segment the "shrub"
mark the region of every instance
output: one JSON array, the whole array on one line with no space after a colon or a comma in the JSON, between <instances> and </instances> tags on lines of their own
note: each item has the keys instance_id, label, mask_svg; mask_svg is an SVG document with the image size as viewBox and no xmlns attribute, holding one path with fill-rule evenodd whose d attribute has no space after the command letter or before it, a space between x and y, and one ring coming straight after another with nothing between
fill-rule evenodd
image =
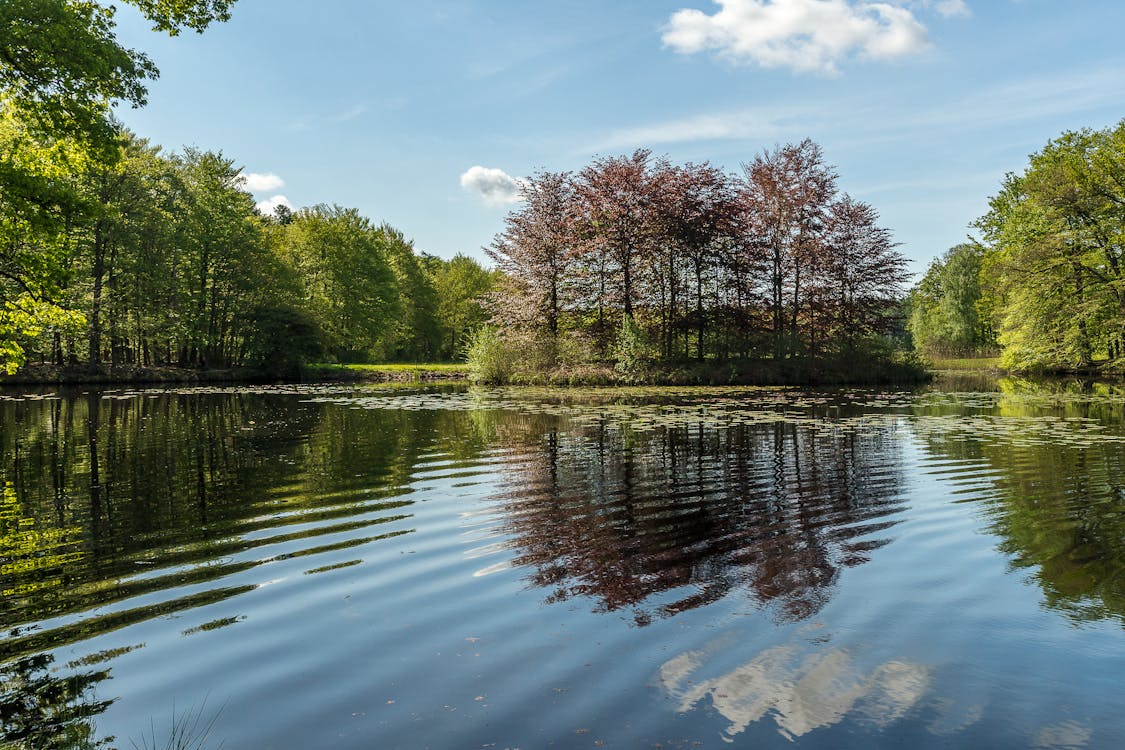
<instances>
[{"instance_id":1,"label":"shrub","mask_svg":"<svg viewBox=\"0 0 1125 750\"><path fill-rule=\"evenodd\" d=\"M646 332L637 324L632 316L625 315L617 334L614 346L615 369L622 374L631 377L635 377L642 374L648 369L652 359L652 345Z\"/></svg>"},{"instance_id":2,"label":"shrub","mask_svg":"<svg viewBox=\"0 0 1125 750\"><path fill-rule=\"evenodd\" d=\"M470 380L477 383L492 384L501 384L510 380L514 370L513 362L514 354L497 329L487 325L479 328L470 336L466 348L466 354Z\"/></svg>"}]
</instances>

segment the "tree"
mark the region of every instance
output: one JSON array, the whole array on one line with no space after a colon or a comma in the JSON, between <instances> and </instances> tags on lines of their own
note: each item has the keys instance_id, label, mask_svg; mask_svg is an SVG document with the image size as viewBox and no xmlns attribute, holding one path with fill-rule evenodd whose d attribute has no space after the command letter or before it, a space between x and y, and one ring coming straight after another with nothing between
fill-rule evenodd
<instances>
[{"instance_id":1,"label":"tree","mask_svg":"<svg viewBox=\"0 0 1125 750\"><path fill-rule=\"evenodd\" d=\"M682 167L667 166L660 170L655 181L659 187L657 196L658 210L656 221L662 228L667 250L665 256L668 293L665 345L666 356L671 356L673 323L677 314L678 280L677 259L685 260L689 264L694 281L696 305L694 319L697 336L696 356L701 362L705 355L704 337L707 323L704 283L708 271L719 267L718 259L729 247L738 230L738 208L731 182L722 171L708 164L696 165L690 163Z\"/></svg>"},{"instance_id":2,"label":"tree","mask_svg":"<svg viewBox=\"0 0 1125 750\"><path fill-rule=\"evenodd\" d=\"M66 284L71 230L90 208L80 192L75 173L90 162L87 153L67 140L47 141L30 132L24 122L14 116L10 109L0 107L0 370L11 372L24 361L26 340L39 335L47 328L71 328L82 324L82 317L60 305L62 289Z\"/></svg>"},{"instance_id":3,"label":"tree","mask_svg":"<svg viewBox=\"0 0 1125 750\"><path fill-rule=\"evenodd\" d=\"M25 115L39 132L53 137L66 136L113 149L114 129L108 117L109 105L117 100L143 107L148 96L143 81L154 79L159 71L144 53L122 47L114 35L115 8L86 0L5 0L0 6L0 91L6 103ZM229 10L236 0L131 0L158 30L177 35L184 27L202 32L211 22L229 20Z\"/></svg>"},{"instance_id":4,"label":"tree","mask_svg":"<svg viewBox=\"0 0 1125 750\"><path fill-rule=\"evenodd\" d=\"M651 249L655 233L652 184L650 169L651 151L639 149L630 156L599 159L580 173L576 188L580 210L581 230L587 241L586 253L601 255L612 263L613 272L611 277L616 288L612 303L619 306L625 316L633 316L638 269Z\"/></svg>"},{"instance_id":5,"label":"tree","mask_svg":"<svg viewBox=\"0 0 1125 750\"><path fill-rule=\"evenodd\" d=\"M395 277L398 314L394 326L381 343L382 357L394 361L429 362L439 357L443 340L438 308L439 302L434 282L427 272L424 259L415 253L413 243L405 238L402 232L384 223L377 231L382 242Z\"/></svg>"},{"instance_id":6,"label":"tree","mask_svg":"<svg viewBox=\"0 0 1125 750\"><path fill-rule=\"evenodd\" d=\"M985 250L981 245L964 243L953 247L940 259L934 261L910 296L911 310L908 325L918 349L932 354L951 355L966 355L995 346L995 336L991 326L991 316L983 293L981 281Z\"/></svg>"},{"instance_id":7,"label":"tree","mask_svg":"<svg viewBox=\"0 0 1125 750\"><path fill-rule=\"evenodd\" d=\"M66 329L83 323L79 314L60 306L58 294L67 283L66 257L72 229L89 219L94 206L79 199L74 179L87 170L90 161L102 161L108 170L120 155L117 126L110 117L110 106L117 101L143 106L147 93L143 82L156 78L157 68L145 54L121 47L114 34L114 7L87 0L4 0L0 5L0 152L0 273L0 368L10 370L24 358L22 341L40 335L45 328ZM202 32L211 22L226 20L234 0L131 0L161 30L174 35L186 27Z\"/></svg>"},{"instance_id":8,"label":"tree","mask_svg":"<svg viewBox=\"0 0 1125 750\"><path fill-rule=\"evenodd\" d=\"M507 215L504 232L497 236L487 254L512 282L506 288L502 303L506 309L502 314L508 317L525 316L530 327L542 326L551 338L558 337L564 302L564 285L578 248L577 226L578 210L575 187L570 173L540 172L526 181L522 193L525 200L522 208Z\"/></svg>"},{"instance_id":9,"label":"tree","mask_svg":"<svg viewBox=\"0 0 1125 750\"><path fill-rule=\"evenodd\" d=\"M486 322L489 316L484 306L484 301L496 279L496 273L486 269L470 257L460 254L447 261L430 256L426 260L438 299L438 316L442 328L444 341L441 352L444 359L456 359L462 355L470 334Z\"/></svg>"},{"instance_id":10,"label":"tree","mask_svg":"<svg viewBox=\"0 0 1125 750\"><path fill-rule=\"evenodd\" d=\"M826 223L828 206L836 191L836 173L824 162L822 148L807 138L799 144L780 147L765 152L744 166L741 196L745 211L753 217L745 223L756 228L757 240L765 250L768 264L768 294L775 358L795 355L800 345L798 326L806 300L804 294L810 272L823 248L821 234Z\"/></svg>"},{"instance_id":11,"label":"tree","mask_svg":"<svg viewBox=\"0 0 1125 750\"><path fill-rule=\"evenodd\" d=\"M364 361L388 336L400 311L395 275L383 237L370 221L354 209L321 205L297 211L291 224L284 226L282 256L297 270L303 290L304 305L322 330L329 353L340 362Z\"/></svg>"},{"instance_id":12,"label":"tree","mask_svg":"<svg viewBox=\"0 0 1125 750\"><path fill-rule=\"evenodd\" d=\"M990 211L977 222L990 251L985 261L999 325L999 337L1006 366L1016 369L1090 366L1095 360L1121 358L1125 346L1125 120L1110 130L1067 132L1033 155L1023 175L1008 175L999 193L990 200Z\"/></svg>"},{"instance_id":13,"label":"tree","mask_svg":"<svg viewBox=\"0 0 1125 750\"><path fill-rule=\"evenodd\" d=\"M836 342L842 349L853 349L858 342L872 334L889 332L891 322L890 312L902 294L902 285L908 278L905 257L897 251L889 230L878 226L878 213L874 208L845 194L830 205L826 221L822 255L817 260L814 300L819 306L823 320L818 334L824 339Z\"/></svg>"},{"instance_id":14,"label":"tree","mask_svg":"<svg viewBox=\"0 0 1125 750\"><path fill-rule=\"evenodd\" d=\"M633 371L655 360L758 358L784 359L855 351L896 324L906 263L872 207L836 192L836 175L815 143L806 141L765 152L745 168L739 181L707 163L676 166L641 149L630 156L598 159L574 176L542 172L525 183L525 204L513 211L489 252L504 274L492 303L495 322L530 355L537 335L554 341L561 331L584 334L594 343L586 359L613 360L620 370ZM528 356L524 366L553 367L557 359ZM787 365L775 369L782 374L794 369Z\"/></svg>"}]
</instances>

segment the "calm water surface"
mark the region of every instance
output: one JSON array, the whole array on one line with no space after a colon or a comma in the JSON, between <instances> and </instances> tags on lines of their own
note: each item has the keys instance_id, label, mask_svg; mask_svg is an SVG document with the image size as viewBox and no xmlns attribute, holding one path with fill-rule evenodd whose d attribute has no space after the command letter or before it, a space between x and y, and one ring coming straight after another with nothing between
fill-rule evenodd
<instances>
[{"instance_id":1,"label":"calm water surface","mask_svg":"<svg viewBox=\"0 0 1125 750\"><path fill-rule=\"evenodd\" d=\"M163 747L176 726L190 728L206 748L528 748L861 747L1118 748L1125 745L1125 394L1115 387L945 382L921 392L756 389L510 390L310 387L95 391L28 396L8 393L0 401L0 748Z\"/></svg>"}]
</instances>

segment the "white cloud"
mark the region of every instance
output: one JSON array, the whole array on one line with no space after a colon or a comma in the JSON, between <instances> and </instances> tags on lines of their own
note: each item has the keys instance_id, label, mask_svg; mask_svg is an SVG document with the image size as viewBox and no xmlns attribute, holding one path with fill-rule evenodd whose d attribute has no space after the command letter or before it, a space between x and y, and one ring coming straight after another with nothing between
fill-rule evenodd
<instances>
[{"instance_id":1,"label":"white cloud","mask_svg":"<svg viewBox=\"0 0 1125 750\"><path fill-rule=\"evenodd\" d=\"M265 215L272 215L277 207L283 205L292 211L293 206L287 197L283 195L275 195L259 202L255 204L259 212Z\"/></svg>"},{"instance_id":2,"label":"white cloud","mask_svg":"<svg viewBox=\"0 0 1125 750\"><path fill-rule=\"evenodd\" d=\"M258 174L260 173L245 173L241 175L241 181L245 190L255 194L276 191L285 185L284 180L276 174L270 173Z\"/></svg>"},{"instance_id":3,"label":"white cloud","mask_svg":"<svg viewBox=\"0 0 1125 750\"><path fill-rule=\"evenodd\" d=\"M477 165L470 168L460 176L460 183L463 189L479 194L485 202L491 205L499 205L518 202L522 200L521 191L524 181L509 175L499 168L489 168Z\"/></svg>"},{"instance_id":4,"label":"white cloud","mask_svg":"<svg viewBox=\"0 0 1125 750\"><path fill-rule=\"evenodd\" d=\"M697 9L681 9L671 16L662 36L665 45L680 53L688 54L710 51L737 62L753 62L765 67L789 67L800 72L838 73L837 64L852 55L873 60L886 60L919 53L930 47L926 30L911 11L902 5L885 2L855 2L851 0L714 0L721 8L711 16ZM938 0L936 8L955 12L963 0Z\"/></svg>"}]
</instances>

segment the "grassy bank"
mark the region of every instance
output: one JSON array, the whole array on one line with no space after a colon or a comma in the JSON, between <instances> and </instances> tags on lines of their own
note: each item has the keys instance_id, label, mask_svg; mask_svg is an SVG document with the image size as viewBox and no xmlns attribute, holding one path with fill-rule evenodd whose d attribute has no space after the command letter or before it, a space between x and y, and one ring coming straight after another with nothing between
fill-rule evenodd
<instances>
[{"instance_id":1,"label":"grassy bank","mask_svg":"<svg viewBox=\"0 0 1125 750\"><path fill-rule=\"evenodd\" d=\"M982 371L1001 372L1000 357L977 357L975 358L934 358L929 361L929 369L937 371Z\"/></svg>"},{"instance_id":2,"label":"grassy bank","mask_svg":"<svg viewBox=\"0 0 1125 750\"><path fill-rule=\"evenodd\" d=\"M416 364L393 363L389 364L319 364L308 367L304 375L305 380L351 381L364 382L404 381L466 380L469 375L469 366L463 363L426 363Z\"/></svg>"},{"instance_id":3,"label":"grassy bank","mask_svg":"<svg viewBox=\"0 0 1125 750\"><path fill-rule=\"evenodd\" d=\"M325 364L310 365L302 369L298 377L282 377L266 375L246 368L216 369L203 369L172 367L109 366L99 367L63 367L39 364L26 366L14 375L0 375L0 386L45 385L84 385L228 383L271 382L279 380L308 382L325 381L373 382L404 381L465 380L468 376L468 366L463 364L428 364L351 364L347 365Z\"/></svg>"}]
</instances>

